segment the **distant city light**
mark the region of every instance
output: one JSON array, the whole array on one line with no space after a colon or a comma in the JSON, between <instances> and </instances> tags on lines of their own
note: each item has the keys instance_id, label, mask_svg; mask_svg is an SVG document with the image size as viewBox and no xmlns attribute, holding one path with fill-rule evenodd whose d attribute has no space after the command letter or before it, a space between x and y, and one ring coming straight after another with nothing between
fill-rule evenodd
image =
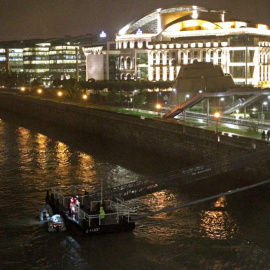
<instances>
[{"instance_id":1,"label":"distant city light","mask_svg":"<svg viewBox=\"0 0 270 270\"><path fill-rule=\"evenodd\" d=\"M60 97L64 94L60 91L58 91L57 95Z\"/></svg>"},{"instance_id":2,"label":"distant city light","mask_svg":"<svg viewBox=\"0 0 270 270\"><path fill-rule=\"evenodd\" d=\"M107 36L107 35L103 30L100 35L100 38L106 38Z\"/></svg>"},{"instance_id":3,"label":"distant city light","mask_svg":"<svg viewBox=\"0 0 270 270\"><path fill-rule=\"evenodd\" d=\"M25 91L25 87L21 87L21 91L24 92Z\"/></svg>"},{"instance_id":4,"label":"distant city light","mask_svg":"<svg viewBox=\"0 0 270 270\"><path fill-rule=\"evenodd\" d=\"M86 94L85 94L81 97L85 100L88 98Z\"/></svg>"},{"instance_id":5,"label":"distant city light","mask_svg":"<svg viewBox=\"0 0 270 270\"><path fill-rule=\"evenodd\" d=\"M38 94L42 94L43 90L42 92L42 89L38 89L37 92Z\"/></svg>"}]
</instances>

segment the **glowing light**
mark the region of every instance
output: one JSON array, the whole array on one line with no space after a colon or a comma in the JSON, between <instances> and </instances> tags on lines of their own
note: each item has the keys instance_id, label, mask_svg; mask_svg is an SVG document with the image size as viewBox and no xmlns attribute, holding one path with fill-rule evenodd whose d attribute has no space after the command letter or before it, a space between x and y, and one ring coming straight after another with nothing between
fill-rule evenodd
<instances>
[{"instance_id":1,"label":"glowing light","mask_svg":"<svg viewBox=\"0 0 270 270\"><path fill-rule=\"evenodd\" d=\"M100 38L106 38L107 36L107 35L103 30L100 35Z\"/></svg>"},{"instance_id":2,"label":"glowing light","mask_svg":"<svg viewBox=\"0 0 270 270\"><path fill-rule=\"evenodd\" d=\"M20 91L21 90L23 92L26 90L25 87L21 87Z\"/></svg>"},{"instance_id":3,"label":"glowing light","mask_svg":"<svg viewBox=\"0 0 270 270\"><path fill-rule=\"evenodd\" d=\"M197 7L195 6L193 6L193 12L191 17L194 19L197 19L198 18L198 14Z\"/></svg>"},{"instance_id":4,"label":"glowing light","mask_svg":"<svg viewBox=\"0 0 270 270\"><path fill-rule=\"evenodd\" d=\"M262 30L268 30L268 26L263 24L258 24L256 25L257 29Z\"/></svg>"},{"instance_id":5,"label":"glowing light","mask_svg":"<svg viewBox=\"0 0 270 270\"><path fill-rule=\"evenodd\" d=\"M157 110L161 109L161 105L159 104L157 104L156 107L156 109L159 109Z\"/></svg>"},{"instance_id":6,"label":"glowing light","mask_svg":"<svg viewBox=\"0 0 270 270\"><path fill-rule=\"evenodd\" d=\"M57 94L59 97L62 97L63 94L62 91L58 91Z\"/></svg>"},{"instance_id":7,"label":"glowing light","mask_svg":"<svg viewBox=\"0 0 270 270\"><path fill-rule=\"evenodd\" d=\"M85 100L87 100L88 96L85 94L81 97Z\"/></svg>"},{"instance_id":8,"label":"glowing light","mask_svg":"<svg viewBox=\"0 0 270 270\"><path fill-rule=\"evenodd\" d=\"M220 119L221 114L220 116L220 112L215 112L214 115L214 117L218 119L219 117Z\"/></svg>"},{"instance_id":9,"label":"glowing light","mask_svg":"<svg viewBox=\"0 0 270 270\"><path fill-rule=\"evenodd\" d=\"M42 92L42 89L38 89L37 92L38 94L42 94L43 90Z\"/></svg>"}]
</instances>

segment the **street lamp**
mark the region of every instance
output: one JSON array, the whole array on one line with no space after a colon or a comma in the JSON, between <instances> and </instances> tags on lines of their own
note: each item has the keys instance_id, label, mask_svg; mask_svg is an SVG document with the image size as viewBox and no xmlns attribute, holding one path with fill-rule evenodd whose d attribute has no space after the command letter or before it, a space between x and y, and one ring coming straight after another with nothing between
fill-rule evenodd
<instances>
[{"instance_id":1,"label":"street lamp","mask_svg":"<svg viewBox=\"0 0 270 270\"><path fill-rule=\"evenodd\" d=\"M202 109L202 113L203 113L204 103L203 104L204 100L203 98L201 102ZM202 94L203 92L203 90L199 90L199 94Z\"/></svg>"},{"instance_id":2,"label":"street lamp","mask_svg":"<svg viewBox=\"0 0 270 270\"><path fill-rule=\"evenodd\" d=\"M269 103L265 101L265 102L262 103L262 115L263 113L264 106L265 106Z\"/></svg>"},{"instance_id":3,"label":"street lamp","mask_svg":"<svg viewBox=\"0 0 270 270\"><path fill-rule=\"evenodd\" d=\"M160 104L156 104L156 108L158 113L158 118L160 118L160 113L161 105Z\"/></svg>"},{"instance_id":4,"label":"street lamp","mask_svg":"<svg viewBox=\"0 0 270 270\"><path fill-rule=\"evenodd\" d=\"M221 116L220 112L216 112L215 111L214 116L216 120L216 134L218 134L218 122Z\"/></svg>"},{"instance_id":5,"label":"street lamp","mask_svg":"<svg viewBox=\"0 0 270 270\"><path fill-rule=\"evenodd\" d=\"M223 102L225 99L223 97L219 99L219 111L220 109L220 102Z\"/></svg>"},{"instance_id":6,"label":"street lamp","mask_svg":"<svg viewBox=\"0 0 270 270\"><path fill-rule=\"evenodd\" d=\"M189 93L188 95L187 93L185 96L185 101L190 97ZM186 108L184 111L184 121L186 121Z\"/></svg>"},{"instance_id":7,"label":"street lamp","mask_svg":"<svg viewBox=\"0 0 270 270\"><path fill-rule=\"evenodd\" d=\"M262 123L264 120L264 115L263 111L264 107L265 106L269 103L265 101L263 102L262 103L261 119Z\"/></svg>"}]
</instances>

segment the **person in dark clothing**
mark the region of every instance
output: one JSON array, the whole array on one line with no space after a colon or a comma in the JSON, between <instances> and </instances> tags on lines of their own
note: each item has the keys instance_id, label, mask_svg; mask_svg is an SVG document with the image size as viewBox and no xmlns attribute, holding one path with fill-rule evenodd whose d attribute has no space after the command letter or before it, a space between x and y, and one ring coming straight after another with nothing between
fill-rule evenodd
<instances>
[{"instance_id":1,"label":"person in dark clothing","mask_svg":"<svg viewBox=\"0 0 270 270\"><path fill-rule=\"evenodd\" d=\"M270 138L270 130L268 130L267 133L267 139L269 142Z\"/></svg>"},{"instance_id":2,"label":"person in dark clothing","mask_svg":"<svg viewBox=\"0 0 270 270\"><path fill-rule=\"evenodd\" d=\"M264 130L263 130L261 135L261 139L264 140L265 140L265 135L266 135Z\"/></svg>"},{"instance_id":3,"label":"person in dark clothing","mask_svg":"<svg viewBox=\"0 0 270 270\"><path fill-rule=\"evenodd\" d=\"M48 189L47 192L45 199L46 200L46 204L48 204L50 202L49 191Z\"/></svg>"}]
</instances>

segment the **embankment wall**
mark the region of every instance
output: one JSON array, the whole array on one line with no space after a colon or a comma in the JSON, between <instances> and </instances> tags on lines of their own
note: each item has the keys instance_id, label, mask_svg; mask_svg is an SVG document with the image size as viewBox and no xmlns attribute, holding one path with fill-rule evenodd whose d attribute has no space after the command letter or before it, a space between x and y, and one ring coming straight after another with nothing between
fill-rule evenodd
<instances>
[{"instance_id":1,"label":"embankment wall","mask_svg":"<svg viewBox=\"0 0 270 270\"><path fill-rule=\"evenodd\" d=\"M112 140L142 149L146 149L158 154L173 157L180 157L195 160L208 159L223 155L238 153L247 149L260 148L265 146L266 142L237 136L231 137L220 135L218 141L218 137L214 132L164 121L158 121L150 119L141 119L140 117L121 114L93 109L82 106L37 99L13 94L0 93L0 109L12 112L21 115L38 119L38 120L64 126L78 131L99 136L103 138Z\"/></svg>"}]
</instances>

